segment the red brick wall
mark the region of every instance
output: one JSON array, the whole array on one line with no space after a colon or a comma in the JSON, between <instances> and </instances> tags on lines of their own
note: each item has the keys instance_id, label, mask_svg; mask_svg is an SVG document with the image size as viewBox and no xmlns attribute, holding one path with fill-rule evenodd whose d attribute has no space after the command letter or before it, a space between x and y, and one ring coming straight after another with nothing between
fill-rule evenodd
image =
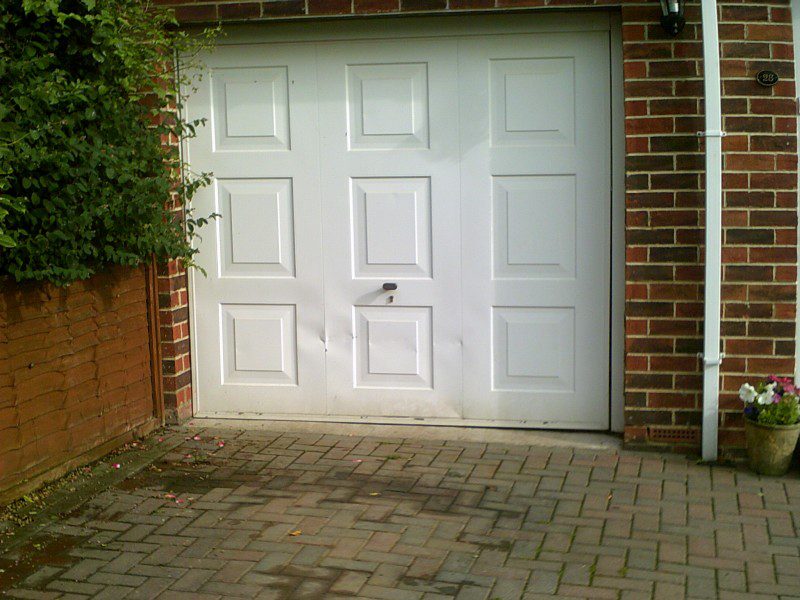
<instances>
[{"instance_id":1,"label":"red brick wall","mask_svg":"<svg viewBox=\"0 0 800 600\"><path fill-rule=\"evenodd\" d=\"M177 423L192 417L191 366L189 328L189 314L186 269L176 261L170 261L159 265L158 280L158 295L163 378L163 391L166 422Z\"/></svg>"},{"instance_id":2,"label":"red brick wall","mask_svg":"<svg viewBox=\"0 0 800 600\"><path fill-rule=\"evenodd\" d=\"M622 12L626 153L626 277L625 438L628 444L679 449L698 446L701 420L702 384L700 359L703 329L703 142L695 133L703 128L702 40L698 2L686 4L687 27L676 40L665 35L659 24L660 7L656 0L642 2L575 0L327 0L209 1L159 0L174 7L179 18L185 23L352 15L414 13L440 14L474 10L501 10L603 6ZM788 1L765 1L756 3L720 2L724 125L730 134L724 143L724 352L720 442L729 449L742 445L742 426L736 392L741 382L771 373L791 375L794 367L794 328L796 265L796 161L793 51ZM762 67L776 70L783 80L773 88L761 88L753 78ZM185 322L185 290L182 279L169 291L177 301L175 312ZM181 348L180 365L188 369L188 348Z\"/></svg>"},{"instance_id":3,"label":"red brick wall","mask_svg":"<svg viewBox=\"0 0 800 600\"><path fill-rule=\"evenodd\" d=\"M0 281L0 500L9 499L49 477L60 475L65 469L90 460L101 450L108 451L112 444L127 440L133 432L155 426L150 357L145 270L117 268L65 288L39 284L18 285L6 280Z\"/></svg>"}]
</instances>

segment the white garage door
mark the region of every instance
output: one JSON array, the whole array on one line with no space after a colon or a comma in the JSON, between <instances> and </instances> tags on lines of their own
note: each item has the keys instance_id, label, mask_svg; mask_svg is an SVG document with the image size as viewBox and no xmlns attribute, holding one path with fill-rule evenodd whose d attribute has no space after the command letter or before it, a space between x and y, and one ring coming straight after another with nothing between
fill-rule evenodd
<instances>
[{"instance_id":1,"label":"white garage door","mask_svg":"<svg viewBox=\"0 0 800 600\"><path fill-rule=\"evenodd\" d=\"M214 171L214 185L197 195L197 214L216 212L222 217L203 234L198 261L209 275L193 277L193 335L197 406L199 415L392 420L607 429L609 424L610 78L607 16L542 24L542 20L493 20L443 21L428 31L424 25L332 26L302 41L290 41L292 28L276 36L274 28L231 37L206 60L210 70L189 102L188 117L209 119L187 148L194 171Z\"/></svg>"}]
</instances>

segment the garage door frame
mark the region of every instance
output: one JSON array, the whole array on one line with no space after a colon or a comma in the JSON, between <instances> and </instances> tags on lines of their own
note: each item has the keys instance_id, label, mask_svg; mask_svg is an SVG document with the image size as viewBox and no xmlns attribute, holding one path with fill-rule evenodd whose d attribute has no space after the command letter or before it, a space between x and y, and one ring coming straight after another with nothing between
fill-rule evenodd
<instances>
[{"instance_id":1,"label":"garage door frame","mask_svg":"<svg viewBox=\"0 0 800 600\"><path fill-rule=\"evenodd\" d=\"M611 277L609 361L610 372L609 409L609 430L622 431L624 424L624 319L625 257L624 234L625 221L624 166L624 108L621 27L621 19L616 11L581 11L504 15L490 14L463 16L428 17L364 17L341 19L291 21L226 27L226 36L220 40L219 45L262 44L393 38L419 38L526 33L608 31L610 36L611 142L611 251ZM310 421L383 423L507 427L519 427L519 423L475 420L454 422L448 419L368 417L363 418L297 415L266 416L249 413L215 413L202 411L202 391L199 386L196 367L192 372L193 412L196 417L204 417ZM204 276L189 270L189 331L196 331L195 278ZM197 339L190 334L190 350L193 364L197 365Z\"/></svg>"}]
</instances>

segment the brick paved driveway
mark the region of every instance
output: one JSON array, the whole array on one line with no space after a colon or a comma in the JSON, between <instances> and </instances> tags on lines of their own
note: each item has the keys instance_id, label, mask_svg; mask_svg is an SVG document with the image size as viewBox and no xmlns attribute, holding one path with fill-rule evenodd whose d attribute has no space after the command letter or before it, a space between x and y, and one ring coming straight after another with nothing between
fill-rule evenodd
<instances>
[{"instance_id":1,"label":"brick paved driveway","mask_svg":"<svg viewBox=\"0 0 800 600\"><path fill-rule=\"evenodd\" d=\"M800 479L762 479L734 468L710 468L679 457L513 445L370 438L316 433L285 434L260 431L204 430L145 471L101 494L76 512L53 526L14 558L30 565L25 573L6 567L6 595L16 598L148 598L200 600L222 598L346 598L425 599L648 598L800 598Z\"/></svg>"}]
</instances>

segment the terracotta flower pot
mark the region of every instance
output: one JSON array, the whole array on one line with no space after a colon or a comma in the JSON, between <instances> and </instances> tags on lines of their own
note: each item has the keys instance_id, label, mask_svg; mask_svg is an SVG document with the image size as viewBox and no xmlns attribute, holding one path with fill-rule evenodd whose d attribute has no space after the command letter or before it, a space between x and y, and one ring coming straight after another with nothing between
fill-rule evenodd
<instances>
[{"instance_id":1,"label":"terracotta flower pot","mask_svg":"<svg viewBox=\"0 0 800 600\"><path fill-rule=\"evenodd\" d=\"M784 475L788 471L797 442L800 435L800 423L792 425L764 425L745 418L745 427L747 450L750 468L757 473L765 475L778 476Z\"/></svg>"}]
</instances>

